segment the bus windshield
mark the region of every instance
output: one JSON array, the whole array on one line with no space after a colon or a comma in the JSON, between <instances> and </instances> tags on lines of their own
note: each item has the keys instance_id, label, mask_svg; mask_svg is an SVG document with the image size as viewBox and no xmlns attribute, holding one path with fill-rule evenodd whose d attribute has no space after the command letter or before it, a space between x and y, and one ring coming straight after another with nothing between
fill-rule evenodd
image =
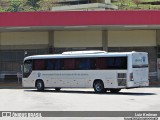
<instances>
[{"instance_id":1,"label":"bus windshield","mask_svg":"<svg viewBox=\"0 0 160 120\"><path fill-rule=\"evenodd\" d=\"M136 68L141 68L148 67L148 59L147 54L142 54L138 53L140 54L133 54L132 61L133 66L131 67Z\"/></svg>"},{"instance_id":2,"label":"bus windshield","mask_svg":"<svg viewBox=\"0 0 160 120\"><path fill-rule=\"evenodd\" d=\"M25 78L29 76L32 71L32 60L28 60L24 62L23 73L23 77Z\"/></svg>"}]
</instances>

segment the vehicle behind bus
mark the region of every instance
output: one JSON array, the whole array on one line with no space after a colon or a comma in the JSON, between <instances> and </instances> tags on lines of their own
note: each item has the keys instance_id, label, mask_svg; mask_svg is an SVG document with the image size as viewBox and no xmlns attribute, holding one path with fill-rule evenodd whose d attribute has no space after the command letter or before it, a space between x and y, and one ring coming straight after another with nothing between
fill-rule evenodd
<instances>
[{"instance_id":1,"label":"vehicle behind bus","mask_svg":"<svg viewBox=\"0 0 160 120\"><path fill-rule=\"evenodd\" d=\"M149 71L148 64L148 54L144 52L130 52L110 53L102 51L80 51L76 52L65 52L62 54L29 56L24 59L23 70L23 76L22 83L24 87L36 87L39 92L47 88L55 88L58 92L62 88L94 88L95 92L100 93L108 91L115 93L119 92L122 89L135 88L140 87L144 87L149 85L148 75Z\"/></svg>"}]
</instances>

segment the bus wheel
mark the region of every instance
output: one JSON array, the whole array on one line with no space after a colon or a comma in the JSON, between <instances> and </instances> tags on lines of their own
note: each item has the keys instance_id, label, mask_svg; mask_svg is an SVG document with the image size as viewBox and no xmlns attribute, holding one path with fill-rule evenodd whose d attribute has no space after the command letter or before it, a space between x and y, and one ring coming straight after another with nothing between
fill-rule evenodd
<instances>
[{"instance_id":1,"label":"bus wheel","mask_svg":"<svg viewBox=\"0 0 160 120\"><path fill-rule=\"evenodd\" d=\"M43 91L44 89L44 82L41 80L37 80L36 85L37 90L39 91Z\"/></svg>"},{"instance_id":2,"label":"bus wheel","mask_svg":"<svg viewBox=\"0 0 160 120\"><path fill-rule=\"evenodd\" d=\"M61 88L55 88L56 91L60 91Z\"/></svg>"},{"instance_id":3,"label":"bus wheel","mask_svg":"<svg viewBox=\"0 0 160 120\"><path fill-rule=\"evenodd\" d=\"M102 81L98 80L99 81L95 81L93 87L94 87L94 91L97 93L101 93L105 92L105 90L104 85Z\"/></svg>"},{"instance_id":4,"label":"bus wheel","mask_svg":"<svg viewBox=\"0 0 160 120\"><path fill-rule=\"evenodd\" d=\"M112 93L116 93L120 92L121 89L110 89L111 94Z\"/></svg>"}]
</instances>

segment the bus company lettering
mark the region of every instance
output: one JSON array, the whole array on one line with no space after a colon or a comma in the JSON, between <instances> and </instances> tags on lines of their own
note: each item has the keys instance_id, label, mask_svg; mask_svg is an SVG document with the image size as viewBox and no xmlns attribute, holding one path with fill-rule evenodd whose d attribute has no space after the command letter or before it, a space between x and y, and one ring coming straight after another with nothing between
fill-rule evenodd
<instances>
[{"instance_id":1,"label":"bus company lettering","mask_svg":"<svg viewBox=\"0 0 160 120\"><path fill-rule=\"evenodd\" d=\"M135 59L135 63L145 63L146 61L146 59L144 55L142 58L139 58Z\"/></svg>"},{"instance_id":2,"label":"bus company lettering","mask_svg":"<svg viewBox=\"0 0 160 120\"><path fill-rule=\"evenodd\" d=\"M45 76L88 76L88 74L84 73L73 73L69 74L65 73L67 74L63 73L56 73L58 74L54 73L56 74L42 74Z\"/></svg>"},{"instance_id":3,"label":"bus company lettering","mask_svg":"<svg viewBox=\"0 0 160 120\"><path fill-rule=\"evenodd\" d=\"M41 77L41 73L36 74L39 76L37 77Z\"/></svg>"},{"instance_id":4,"label":"bus company lettering","mask_svg":"<svg viewBox=\"0 0 160 120\"><path fill-rule=\"evenodd\" d=\"M138 63L142 63L143 61L143 59L136 59L135 62Z\"/></svg>"}]
</instances>

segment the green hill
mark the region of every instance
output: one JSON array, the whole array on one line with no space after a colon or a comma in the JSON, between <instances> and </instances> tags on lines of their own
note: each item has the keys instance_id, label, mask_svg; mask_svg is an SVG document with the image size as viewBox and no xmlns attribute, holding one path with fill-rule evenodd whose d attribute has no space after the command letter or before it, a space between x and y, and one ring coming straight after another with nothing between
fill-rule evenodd
<instances>
[{"instance_id":1,"label":"green hill","mask_svg":"<svg viewBox=\"0 0 160 120\"><path fill-rule=\"evenodd\" d=\"M118 6L120 10L155 10L160 9L160 0L118 0L118 2L114 2L113 4Z\"/></svg>"},{"instance_id":2,"label":"green hill","mask_svg":"<svg viewBox=\"0 0 160 120\"><path fill-rule=\"evenodd\" d=\"M0 12L9 12L26 11L50 11L53 6L56 6L55 2L59 1L57 0L0 0ZM118 6L119 10L160 10L160 0L112 0L114 5ZM37 4L35 5L27 4L25 4L29 1L33 1ZM97 1L98 3L98 0Z\"/></svg>"}]
</instances>

